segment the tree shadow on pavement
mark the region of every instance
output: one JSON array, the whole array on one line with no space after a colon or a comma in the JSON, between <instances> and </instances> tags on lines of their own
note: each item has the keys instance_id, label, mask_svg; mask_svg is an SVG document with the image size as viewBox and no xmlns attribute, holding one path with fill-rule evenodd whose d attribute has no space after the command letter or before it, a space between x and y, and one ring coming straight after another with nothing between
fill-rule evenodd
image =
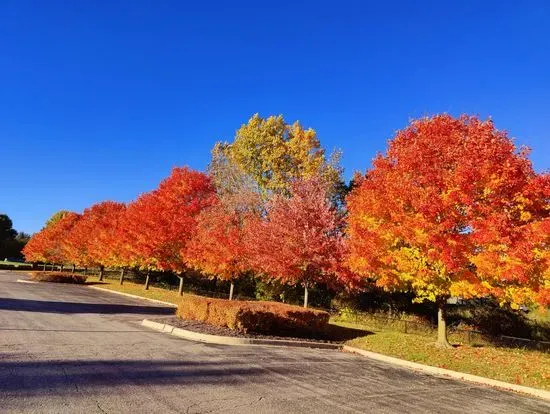
<instances>
[{"instance_id":1,"label":"tree shadow on pavement","mask_svg":"<svg viewBox=\"0 0 550 414\"><path fill-rule=\"evenodd\" d=\"M175 313L175 309L170 307L156 306L124 305L118 304L96 303L69 302L41 301L25 299L5 298L0 298L0 310L36 312L47 313L67 313L65 314L80 313L111 314L122 314L126 313L133 314L170 315Z\"/></svg>"},{"instance_id":2,"label":"tree shadow on pavement","mask_svg":"<svg viewBox=\"0 0 550 414\"><path fill-rule=\"evenodd\" d=\"M241 383L244 376L253 376L257 378L266 375L266 371L259 367L254 367L244 363L218 362L201 362L174 360L163 361L143 360L110 360L64 361L0 361L0 393L49 394L56 388L68 390L73 389L77 386L84 389L91 387L107 388L128 385L193 385L210 383L232 385L237 385Z\"/></svg>"}]
</instances>

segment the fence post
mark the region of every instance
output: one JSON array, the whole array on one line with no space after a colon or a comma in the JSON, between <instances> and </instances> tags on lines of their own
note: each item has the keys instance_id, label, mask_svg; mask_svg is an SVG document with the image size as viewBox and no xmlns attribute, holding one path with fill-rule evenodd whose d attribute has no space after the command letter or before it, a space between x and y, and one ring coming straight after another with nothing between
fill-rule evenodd
<instances>
[{"instance_id":1,"label":"fence post","mask_svg":"<svg viewBox=\"0 0 550 414\"><path fill-rule=\"evenodd\" d=\"M471 331L469 330L467 332L468 334L467 335L468 345L471 345Z\"/></svg>"},{"instance_id":2,"label":"fence post","mask_svg":"<svg viewBox=\"0 0 550 414\"><path fill-rule=\"evenodd\" d=\"M407 333L407 320L403 320L404 322L404 333Z\"/></svg>"}]
</instances>

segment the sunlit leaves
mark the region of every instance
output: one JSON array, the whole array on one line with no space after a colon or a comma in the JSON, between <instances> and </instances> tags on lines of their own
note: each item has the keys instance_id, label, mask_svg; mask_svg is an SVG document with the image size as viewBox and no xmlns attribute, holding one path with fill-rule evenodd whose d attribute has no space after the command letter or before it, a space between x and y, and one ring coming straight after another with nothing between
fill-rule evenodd
<instances>
[{"instance_id":1,"label":"sunlit leaves","mask_svg":"<svg viewBox=\"0 0 550 414\"><path fill-rule=\"evenodd\" d=\"M496 130L492 122L465 116L456 119L446 114L414 121L391 141L387 153L376 157L373 166L348 198L351 251L349 262L352 269L377 280L378 284L389 289L414 290L419 299L434 301L455 295L467 298L492 294L513 305L528 302L539 297L547 280L548 266L548 232L543 229L548 219L548 175L535 175L524 149L518 150L504 132Z\"/></svg>"}]
</instances>

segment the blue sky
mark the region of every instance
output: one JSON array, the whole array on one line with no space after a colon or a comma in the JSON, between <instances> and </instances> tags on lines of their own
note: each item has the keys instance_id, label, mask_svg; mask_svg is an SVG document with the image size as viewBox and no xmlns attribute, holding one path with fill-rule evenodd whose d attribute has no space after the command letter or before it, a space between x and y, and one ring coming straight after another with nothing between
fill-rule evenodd
<instances>
[{"instance_id":1,"label":"blue sky","mask_svg":"<svg viewBox=\"0 0 550 414\"><path fill-rule=\"evenodd\" d=\"M543 1L451 1L333 1L287 2L86 1L78 2L7 0L2 2L0 22L0 129L3 178L0 185L0 211L8 213L18 231L35 232L52 213L60 209L79 210L104 199L130 201L140 193L153 189L172 167L186 165L203 170L209 161L209 151L216 140L231 140L236 129L253 114L283 114L288 121L300 120L305 126L314 128L326 149L342 148L347 178L356 170L366 170L376 152L385 150L386 141L412 118L443 112L454 114L468 113L493 118L497 127L509 131L518 144L532 146L534 167L540 171L550 169L550 3Z\"/></svg>"}]
</instances>

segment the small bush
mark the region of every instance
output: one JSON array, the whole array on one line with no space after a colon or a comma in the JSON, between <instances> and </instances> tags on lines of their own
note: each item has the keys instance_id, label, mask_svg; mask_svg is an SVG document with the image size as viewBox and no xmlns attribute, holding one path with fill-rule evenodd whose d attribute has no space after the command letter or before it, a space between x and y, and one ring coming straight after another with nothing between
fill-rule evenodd
<instances>
[{"instance_id":1,"label":"small bush","mask_svg":"<svg viewBox=\"0 0 550 414\"><path fill-rule=\"evenodd\" d=\"M268 334L291 334L298 335L321 331L326 327L330 315L324 311L302 308L295 306L274 302L232 301L186 294L178 305L177 316L183 319L200 321L217 326L226 327L243 333L252 332Z\"/></svg>"},{"instance_id":2,"label":"small bush","mask_svg":"<svg viewBox=\"0 0 550 414\"><path fill-rule=\"evenodd\" d=\"M78 274L71 273L55 272L30 272L31 279L36 281L43 282L68 283L79 284L83 284L86 282L87 276Z\"/></svg>"}]
</instances>

